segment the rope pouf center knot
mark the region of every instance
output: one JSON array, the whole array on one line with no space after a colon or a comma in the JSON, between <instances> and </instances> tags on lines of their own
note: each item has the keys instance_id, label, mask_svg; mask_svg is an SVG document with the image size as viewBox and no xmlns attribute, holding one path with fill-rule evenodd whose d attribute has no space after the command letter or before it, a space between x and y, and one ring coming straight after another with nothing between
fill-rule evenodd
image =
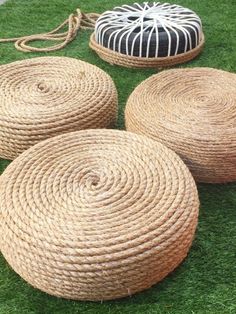
<instances>
[{"instance_id":1,"label":"rope pouf center knot","mask_svg":"<svg viewBox=\"0 0 236 314\"><path fill-rule=\"evenodd\" d=\"M45 82L41 82L39 83L38 83L37 87L39 91L46 93L50 91L50 89L46 84Z\"/></svg>"}]
</instances>

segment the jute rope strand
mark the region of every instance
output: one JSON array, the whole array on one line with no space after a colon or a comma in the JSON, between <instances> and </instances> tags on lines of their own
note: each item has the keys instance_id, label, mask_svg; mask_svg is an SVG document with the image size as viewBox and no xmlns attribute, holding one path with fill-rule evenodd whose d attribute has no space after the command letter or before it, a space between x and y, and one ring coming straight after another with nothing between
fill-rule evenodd
<instances>
[{"instance_id":1,"label":"jute rope strand","mask_svg":"<svg viewBox=\"0 0 236 314\"><path fill-rule=\"evenodd\" d=\"M49 32L45 33L31 35L20 37L12 38L0 39L0 43L9 42L15 42L15 48L20 51L27 52L47 52L59 50L63 48L69 44L76 36L79 29L94 29L96 20L101 15L94 13L87 13L89 14L82 13L79 7L76 11L76 13L70 14L69 18L67 19L55 29ZM37 48L28 44L33 41L62 41L58 44L43 48ZM68 30L65 32L59 32L66 26L68 26Z\"/></svg>"},{"instance_id":2,"label":"jute rope strand","mask_svg":"<svg viewBox=\"0 0 236 314\"><path fill-rule=\"evenodd\" d=\"M25 150L42 140L63 133L89 128L104 128L113 126L116 122L118 101L116 88L110 76L97 67L82 61L76 59L63 57L41 57L14 62L0 67L0 158L13 159Z\"/></svg>"},{"instance_id":3,"label":"jute rope strand","mask_svg":"<svg viewBox=\"0 0 236 314\"><path fill-rule=\"evenodd\" d=\"M205 43L204 34L202 34L200 44L192 50L174 56L166 57L159 57L155 58L155 57L151 58L131 56L120 53L104 47L99 44L95 41L95 34L93 33L90 38L90 47L98 54L100 58L109 63L113 65L113 64L123 66L129 68L161 68L179 64L190 61L199 55L203 48Z\"/></svg>"},{"instance_id":4,"label":"jute rope strand","mask_svg":"<svg viewBox=\"0 0 236 314\"><path fill-rule=\"evenodd\" d=\"M32 285L50 294L62 297L83 300L103 300L123 297L148 288L159 281L176 268L186 256L192 242L197 223L199 201L196 187L190 172L179 157L166 147L147 138L124 131L112 130L85 130L58 136L39 143L25 152L12 162L0 178L0 248L7 261L16 272Z\"/></svg>"},{"instance_id":5,"label":"jute rope strand","mask_svg":"<svg viewBox=\"0 0 236 314\"><path fill-rule=\"evenodd\" d=\"M196 180L201 182L220 183L236 181L236 74L209 68L194 68L192 69L184 69L168 70L153 76L140 84L133 92L128 100L125 112L125 118L127 130L146 135L158 141L163 143L178 153L188 166Z\"/></svg>"}]
</instances>

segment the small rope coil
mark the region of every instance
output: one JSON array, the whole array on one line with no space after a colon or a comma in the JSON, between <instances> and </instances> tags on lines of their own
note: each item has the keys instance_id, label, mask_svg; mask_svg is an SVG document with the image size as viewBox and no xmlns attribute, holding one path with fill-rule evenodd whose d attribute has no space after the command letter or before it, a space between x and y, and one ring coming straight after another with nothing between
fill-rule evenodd
<instances>
[{"instance_id":1,"label":"small rope coil","mask_svg":"<svg viewBox=\"0 0 236 314\"><path fill-rule=\"evenodd\" d=\"M89 14L82 13L80 9L78 8L75 13L70 14L70 16L61 24L57 27L51 31L46 33L36 34L20 37L0 39L0 43L15 42L15 48L20 51L25 52L47 52L59 50L63 48L69 44L76 36L79 29L94 29L96 21L100 15L95 13L87 13ZM62 41L58 44L47 47L43 47L39 48L28 44L33 41ZM67 24L69 29L65 32L60 32Z\"/></svg>"}]
</instances>

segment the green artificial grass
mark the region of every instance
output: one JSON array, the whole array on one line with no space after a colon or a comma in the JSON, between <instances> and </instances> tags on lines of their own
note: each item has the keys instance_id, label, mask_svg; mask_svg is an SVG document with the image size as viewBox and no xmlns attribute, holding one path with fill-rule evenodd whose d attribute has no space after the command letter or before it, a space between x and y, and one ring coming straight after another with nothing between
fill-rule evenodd
<instances>
[{"instance_id":1,"label":"green artificial grass","mask_svg":"<svg viewBox=\"0 0 236 314\"><path fill-rule=\"evenodd\" d=\"M201 203L199 223L196 237L188 257L180 267L163 281L147 291L125 299L101 303L68 301L50 296L31 287L12 271L0 254L0 314L22 314L26 313L49 314L79 313L84 314L115 313L126 314L131 313L164 314L171 313L175 314L236 313L236 188L236 184L220 185L208 185L198 184ZM62 22L73 11L79 6L86 12L102 12L116 5L135 2L128 0L80 0L11 0L0 7L0 37L8 37L49 31ZM174 2L188 7L196 11L202 19L206 40L206 46L200 57L181 67L206 66L236 72L236 40L235 36L236 24L236 4L235 0L222 1L218 0L197 1L193 0L178 0ZM60 51L51 53L22 53L15 50L13 44L0 44L0 64L36 56L55 55L73 57L81 59L97 65L109 73L114 80L119 92L119 115L118 128L124 128L123 111L128 96L137 84L155 72L154 70L134 70L109 65L98 58L96 54L89 49L88 42L91 31L81 31L75 40L64 49ZM0 160L1 173L7 165L8 161Z\"/></svg>"}]
</instances>

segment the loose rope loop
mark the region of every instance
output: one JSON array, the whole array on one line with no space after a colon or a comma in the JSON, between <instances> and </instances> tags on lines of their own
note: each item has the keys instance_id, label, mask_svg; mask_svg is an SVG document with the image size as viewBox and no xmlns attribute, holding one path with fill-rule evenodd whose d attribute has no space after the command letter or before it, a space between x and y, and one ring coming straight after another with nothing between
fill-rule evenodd
<instances>
[{"instance_id":1,"label":"loose rope loop","mask_svg":"<svg viewBox=\"0 0 236 314\"><path fill-rule=\"evenodd\" d=\"M70 14L70 16L61 24L53 30L46 33L36 34L20 37L12 38L0 39L0 43L11 42L15 42L15 48L20 51L25 52L47 52L59 50L63 48L69 44L76 36L79 29L94 29L96 21L100 15L96 13L87 13L89 14L82 13L80 9L78 8L75 13ZM34 47L28 44L33 41L62 41L61 43L47 47L42 48ZM65 32L60 32L67 24L69 29Z\"/></svg>"}]
</instances>

